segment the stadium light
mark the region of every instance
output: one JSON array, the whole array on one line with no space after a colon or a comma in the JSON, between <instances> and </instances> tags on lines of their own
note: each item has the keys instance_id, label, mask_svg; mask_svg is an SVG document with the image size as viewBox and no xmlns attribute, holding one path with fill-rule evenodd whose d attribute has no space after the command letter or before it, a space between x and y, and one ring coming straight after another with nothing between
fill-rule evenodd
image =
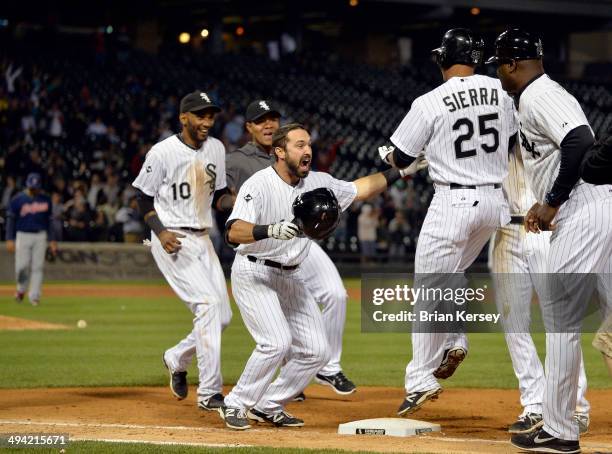
<instances>
[{"instance_id":1,"label":"stadium light","mask_svg":"<svg viewBox=\"0 0 612 454\"><path fill-rule=\"evenodd\" d=\"M244 27L240 26L238 26L235 32L237 36L241 36L244 35L245 31Z\"/></svg>"},{"instance_id":2,"label":"stadium light","mask_svg":"<svg viewBox=\"0 0 612 454\"><path fill-rule=\"evenodd\" d=\"M359 1L357 0L349 0L349 5L352 7L356 7L359 3Z\"/></svg>"},{"instance_id":3,"label":"stadium light","mask_svg":"<svg viewBox=\"0 0 612 454\"><path fill-rule=\"evenodd\" d=\"M185 32L183 32L179 35L178 39L181 44L186 44L190 41L191 37L189 33Z\"/></svg>"},{"instance_id":4,"label":"stadium light","mask_svg":"<svg viewBox=\"0 0 612 454\"><path fill-rule=\"evenodd\" d=\"M114 30L113 26L112 25L108 25L105 30L107 34L112 34Z\"/></svg>"},{"instance_id":5,"label":"stadium light","mask_svg":"<svg viewBox=\"0 0 612 454\"><path fill-rule=\"evenodd\" d=\"M480 14L481 11L480 8L476 7L472 7L474 8L471 8L470 13L475 16Z\"/></svg>"},{"instance_id":6,"label":"stadium light","mask_svg":"<svg viewBox=\"0 0 612 454\"><path fill-rule=\"evenodd\" d=\"M203 39L204 38L206 39L209 35L209 30L205 28L203 30L202 28L200 35L201 35Z\"/></svg>"}]
</instances>

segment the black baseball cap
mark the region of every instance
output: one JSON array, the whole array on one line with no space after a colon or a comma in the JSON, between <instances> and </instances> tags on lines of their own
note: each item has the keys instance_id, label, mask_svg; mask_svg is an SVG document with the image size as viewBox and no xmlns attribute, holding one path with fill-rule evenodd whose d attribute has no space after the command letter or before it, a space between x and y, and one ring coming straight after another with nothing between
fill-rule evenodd
<instances>
[{"instance_id":1,"label":"black baseball cap","mask_svg":"<svg viewBox=\"0 0 612 454\"><path fill-rule=\"evenodd\" d=\"M206 93L197 89L195 92L190 93L183 97L180 103L180 113L199 111L205 109L211 109L219 113L222 109L213 102L210 96Z\"/></svg>"},{"instance_id":2,"label":"black baseball cap","mask_svg":"<svg viewBox=\"0 0 612 454\"><path fill-rule=\"evenodd\" d=\"M495 55L491 57L487 60L486 64L497 63L509 60L521 60L542 59L543 55L542 42L540 38L529 33L521 29L515 28L504 31L495 41Z\"/></svg>"},{"instance_id":3,"label":"black baseball cap","mask_svg":"<svg viewBox=\"0 0 612 454\"><path fill-rule=\"evenodd\" d=\"M246 114L245 118L247 122L252 122L267 114L273 113L280 117L281 115L280 111L274 107L274 106L270 101L264 100L256 100L249 104L246 110Z\"/></svg>"}]
</instances>

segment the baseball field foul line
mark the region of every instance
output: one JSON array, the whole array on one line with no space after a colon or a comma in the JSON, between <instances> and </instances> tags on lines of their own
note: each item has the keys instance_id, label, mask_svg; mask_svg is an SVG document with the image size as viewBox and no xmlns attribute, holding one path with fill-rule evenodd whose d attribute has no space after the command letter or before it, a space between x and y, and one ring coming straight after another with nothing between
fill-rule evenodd
<instances>
[{"instance_id":1,"label":"baseball field foul line","mask_svg":"<svg viewBox=\"0 0 612 454\"><path fill-rule=\"evenodd\" d=\"M106 423L82 423L43 421L19 420L0 420L0 425L48 426L66 427L91 428L143 429L174 430L182 430L206 432L216 432L227 433L227 429L210 428L186 426L171 426L149 425L126 424ZM158 441L113 439L78 437L73 440L109 442L148 443L148 444L189 445L208 447L251 447L255 445L237 444L224 444L204 443L182 442L168 442ZM491 440L475 438L443 437L432 436L428 435L424 439L450 443L454 442L467 443L471 442L493 444L499 445L508 444L507 440ZM597 451L608 452L612 452L612 445L608 444L593 444L586 442L583 447ZM252 429L248 432L269 432L269 430L261 429ZM314 433L322 433L315 431L307 431Z\"/></svg>"},{"instance_id":2,"label":"baseball field foul line","mask_svg":"<svg viewBox=\"0 0 612 454\"><path fill-rule=\"evenodd\" d=\"M114 443L137 443L142 444L165 445L190 446L200 447L223 448L241 448L254 447L254 445L234 443L227 444L215 443L180 442L152 441L143 440L123 439L91 438L93 437L71 437L71 441L88 441Z\"/></svg>"}]
</instances>

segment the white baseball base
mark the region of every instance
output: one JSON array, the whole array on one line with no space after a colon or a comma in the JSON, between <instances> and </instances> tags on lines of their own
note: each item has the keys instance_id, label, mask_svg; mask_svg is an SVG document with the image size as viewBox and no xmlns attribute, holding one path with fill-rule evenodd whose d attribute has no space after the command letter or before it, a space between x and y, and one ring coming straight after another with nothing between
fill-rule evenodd
<instances>
[{"instance_id":1,"label":"white baseball base","mask_svg":"<svg viewBox=\"0 0 612 454\"><path fill-rule=\"evenodd\" d=\"M347 435L382 435L402 437L408 437L430 432L441 432L441 425L412 419L394 418L374 418L343 423L338 426L338 434Z\"/></svg>"}]
</instances>

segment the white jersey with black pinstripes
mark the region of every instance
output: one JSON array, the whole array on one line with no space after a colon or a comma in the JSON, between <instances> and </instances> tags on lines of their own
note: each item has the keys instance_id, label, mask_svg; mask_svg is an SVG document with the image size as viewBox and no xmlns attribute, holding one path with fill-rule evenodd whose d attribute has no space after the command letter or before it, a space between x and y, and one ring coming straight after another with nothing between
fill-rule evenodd
<instances>
[{"instance_id":1,"label":"white jersey with black pinstripes","mask_svg":"<svg viewBox=\"0 0 612 454\"><path fill-rule=\"evenodd\" d=\"M544 203L546 194L550 191L559 173L561 158L560 145L567 134L577 127L585 125L589 126L588 121L578 101L568 92L556 82L550 79L547 74L543 74L528 85L520 95L519 104L519 119L520 141L527 178L533 186L534 193L539 203ZM584 184L581 179L577 186Z\"/></svg>"},{"instance_id":2,"label":"white jersey with black pinstripes","mask_svg":"<svg viewBox=\"0 0 612 454\"><path fill-rule=\"evenodd\" d=\"M149 196L154 197L154 208L161 222L168 227L186 227L200 229L213 227L211 214L213 195L215 191L226 187L225 156L225 146L216 138L208 137L197 150L184 143L177 134L167 138L153 146L148 153L140 172L133 185Z\"/></svg>"},{"instance_id":3,"label":"white jersey with black pinstripes","mask_svg":"<svg viewBox=\"0 0 612 454\"><path fill-rule=\"evenodd\" d=\"M510 137L515 134L517 129L513 112L513 100L504 92L498 79L480 75L474 75L467 77L452 77L440 86L415 100L410 110L391 137L391 141L404 153L413 157L423 154L428 158L430 176L435 183L444 184L479 185L501 183L507 172L507 150Z\"/></svg>"},{"instance_id":4,"label":"white jersey with black pinstripes","mask_svg":"<svg viewBox=\"0 0 612 454\"><path fill-rule=\"evenodd\" d=\"M227 222L238 219L255 224L272 224L282 220L291 221L294 217L292 211L292 203L298 195L317 188L326 187L333 191L337 198L342 211L346 210L356 197L357 191L354 183L335 179L327 173L311 171L307 177L302 179L294 186L287 183L279 177L273 165L256 173L247 180L240 189L232 212ZM237 253L243 255L252 255L258 258L271 260L289 266L300 264L308 254L311 243L310 239L297 237L290 240L279 240L271 238L248 244L241 244L237 249Z\"/></svg>"}]
</instances>

